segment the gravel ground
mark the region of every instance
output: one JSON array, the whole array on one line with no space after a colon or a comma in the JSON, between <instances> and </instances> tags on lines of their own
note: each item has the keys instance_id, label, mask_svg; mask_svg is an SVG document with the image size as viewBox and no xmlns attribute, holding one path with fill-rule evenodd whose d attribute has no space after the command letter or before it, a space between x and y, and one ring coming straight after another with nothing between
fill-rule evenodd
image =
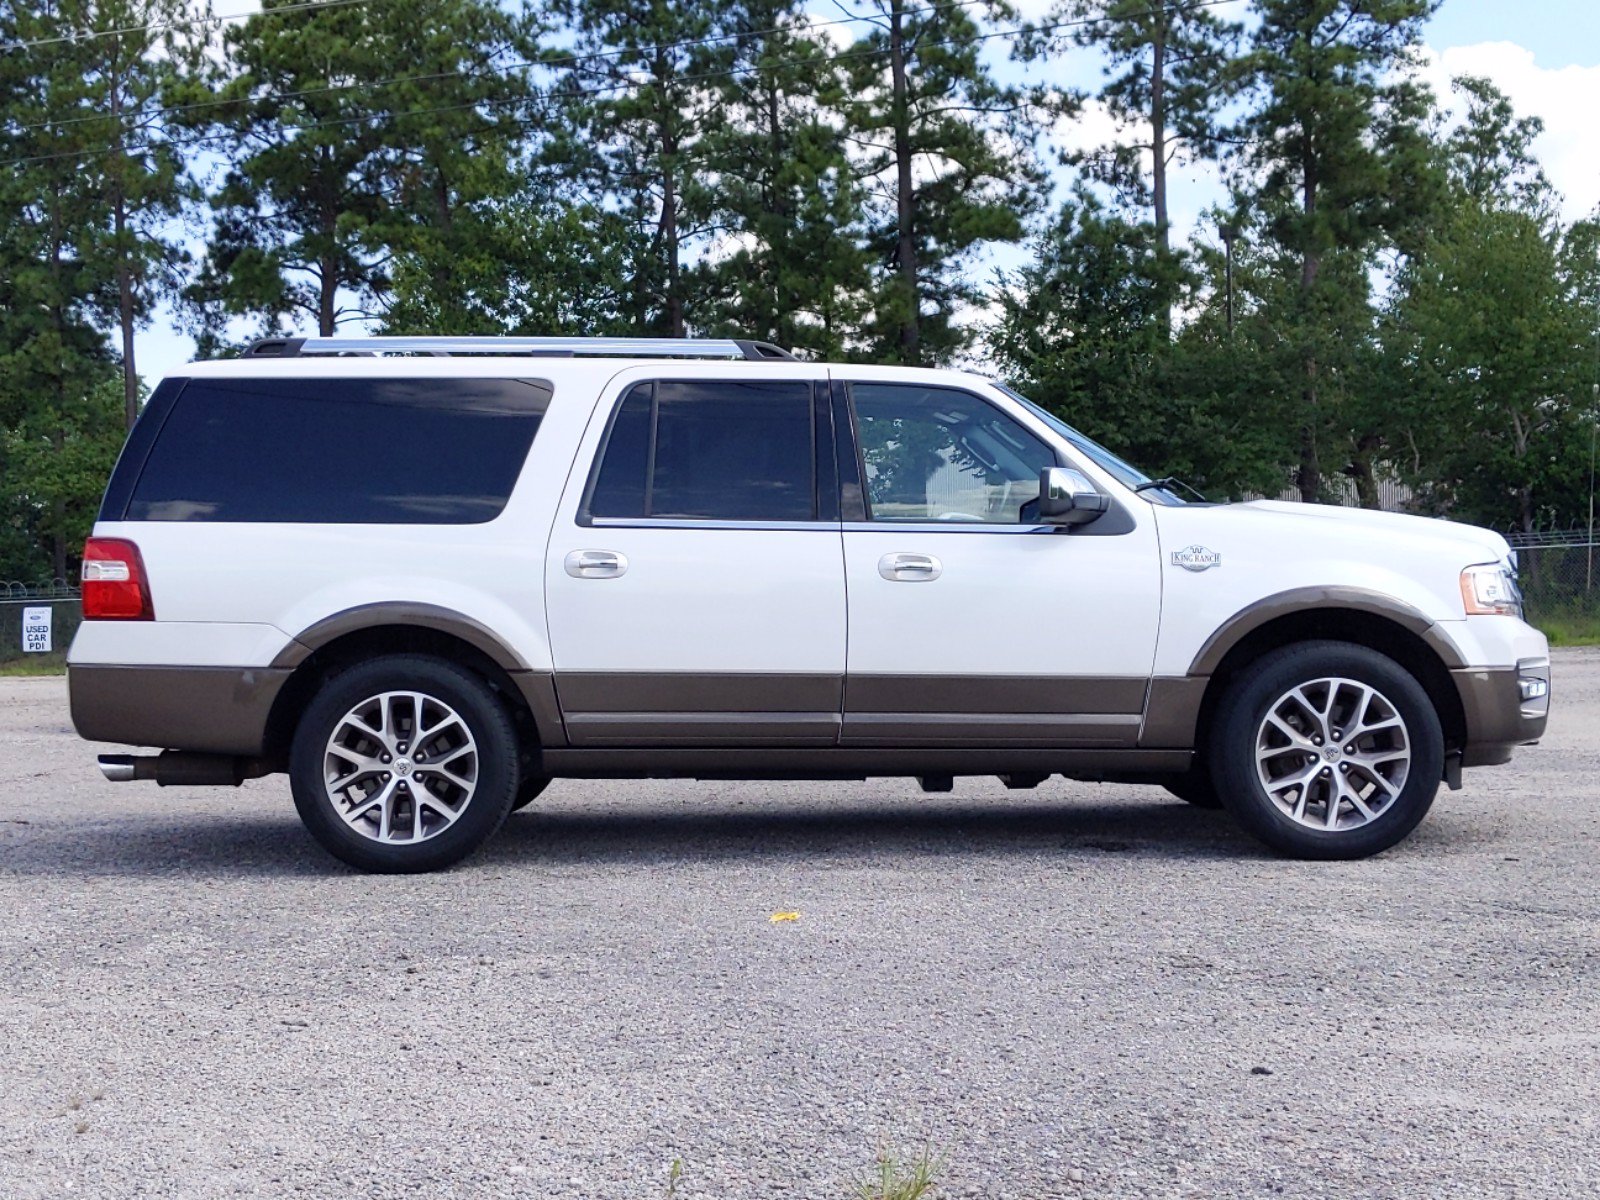
<instances>
[{"instance_id":1,"label":"gravel ground","mask_svg":"<svg viewBox=\"0 0 1600 1200\"><path fill-rule=\"evenodd\" d=\"M1031 793L960 780L953 796L921 796L911 784L559 783L510 823L489 852L450 874L411 878L361 877L333 863L301 831L281 778L232 792L104 784L70 730L61 680L0 680L0 1196L665 1197L671 1162L682 1161L678 1198L842 1198L883 1148L943 1150L942 1197L1211 1196L1594 1196L1600 1188L1600 823L1600 652L1561 652L1556 663L1557 708L1548 738L1508 767L1470 773L1406 845L1362 864L1304 864L1268 858L1219 815L1189 809L1154 789L1050 783Z\"/></svg>"}]
</instances>

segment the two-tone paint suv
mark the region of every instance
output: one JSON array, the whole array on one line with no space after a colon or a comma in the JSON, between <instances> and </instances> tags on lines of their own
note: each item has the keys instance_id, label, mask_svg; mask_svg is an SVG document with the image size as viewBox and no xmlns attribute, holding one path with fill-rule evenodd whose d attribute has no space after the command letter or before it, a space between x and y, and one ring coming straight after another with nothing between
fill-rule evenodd
<instances>
[{"instance_id":1,"label":"two-tone paint suv","mask_svg":"<svg viewBox=\"0 0 1600 1200\"><path fill-rule=\"evenodd\" d=\"M1197 805L1223 806L1269 846L1312 859L1368 856L1405 838L1463 767L1502 763L1545 728L1550 684L1546 638L1523 622L1508 545L1494 533L1441 521L1286 503L1191 504L1012 390L972 373L812 364L754 342L516 339L326 339L259 342L243 359L196 364L160 385L127 441L83 560L84 622L69 653L73 720L84 738L160 749L159 756L103 755L108 778L214 785L285 771L306 826L332 854L371 871L421 871L457 862L555 777L838 778L905 775L938 792L959 775L991 774L1020 789L1051 776L1157 782Z\"/></svg>"}]
</instances>

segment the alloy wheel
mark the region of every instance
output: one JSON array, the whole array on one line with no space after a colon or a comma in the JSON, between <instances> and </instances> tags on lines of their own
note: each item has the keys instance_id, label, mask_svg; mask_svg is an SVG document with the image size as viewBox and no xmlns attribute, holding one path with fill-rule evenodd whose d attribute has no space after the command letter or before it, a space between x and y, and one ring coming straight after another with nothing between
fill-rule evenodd
<instances>
[{"instance_id":1,"label":"alloy wheel","mask_svg":"<svg viewBox=\"0 0 1600 1200\"><path fill-rule=\"evenodd\" d=\"M438 835L457 821L471 802L478 786L479 766L476 741L464 720L449 704L420 691L392 691L375 695L354 706L336 723L324 752L324 784L330 804L347 826L371 840L388 844L421 842Z\"/></svg>"},{"instance_id":2,"label":"alloy wheel","mask_svg":"<svg viewBox=\"0 0 1600 1200\"><path fill-rule=\"evenodd\" d=\"M1314 830L1335 831L1358 828L1380 818L1398 799L1410 772L1413 751L1407 725L1395 705L1376 688L1351 678L1329 677L1305 682L1286 691L1269 707L1258 728L1255 744L1256 776L1275 806L1291 820Z\"/></svg>"}]
</instances>

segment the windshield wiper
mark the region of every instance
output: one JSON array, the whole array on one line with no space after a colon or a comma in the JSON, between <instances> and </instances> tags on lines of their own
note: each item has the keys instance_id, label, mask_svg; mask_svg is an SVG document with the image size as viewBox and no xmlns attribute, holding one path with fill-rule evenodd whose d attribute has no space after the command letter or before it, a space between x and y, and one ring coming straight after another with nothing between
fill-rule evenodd
<instances>
[{"instance_id":1,"label":"windshield wiper","mask_svg":"<svg viewBox=\"0 0 1600 1200\"><path fill-rule=\"evenodd\" d=\"M1165 490L1172 491L1177 488L1182 488L1203 503L1207 502L1206 497L1195 488L1176 476L1167 476L1161 478L1149 480L1137 485L1132 489L1136 494L1151 490Z\"/></svg>"}]
</instances>

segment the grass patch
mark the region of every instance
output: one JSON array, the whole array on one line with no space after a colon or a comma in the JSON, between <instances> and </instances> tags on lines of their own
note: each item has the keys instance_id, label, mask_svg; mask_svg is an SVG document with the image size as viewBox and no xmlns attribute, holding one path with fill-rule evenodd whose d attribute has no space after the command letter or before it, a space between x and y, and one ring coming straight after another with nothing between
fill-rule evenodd
<instances>
[{"instance_id":1,"label":"grass patch","mask_svg":"<svg viewBox=\"0 0 1600 1200\"><path fill-rule=\"evenodd\" d=\"M59 676L65 674L66 666L63 658L52 655L38 655L0 662L0 677L32 677Z\"/></svg>"},{"instance_id":2,"label":"grass patch","mask_svg":"<svg viewBox=\"0 0 1600 1200\"><path fill-rule=\"evenodd\" d=\"M936 1200L935 1183L945 1166L944 1158L925 1146L916 1157L905 1159L890 1151L880 1153L874 1172L854 1186L857 1200Z\"/></svg>"},{"instance_id":3,"label":"grass patch","mask_svg":"<svg viewBox=\"0 0 1600 1200\"><path fill-rule=\"evenodd\" d=\"M1534 615L1531 623L1544 632L1553 646L1600 646L1600 612L1575 612L1569 611Z\"/></svg>"}]
</instances>

